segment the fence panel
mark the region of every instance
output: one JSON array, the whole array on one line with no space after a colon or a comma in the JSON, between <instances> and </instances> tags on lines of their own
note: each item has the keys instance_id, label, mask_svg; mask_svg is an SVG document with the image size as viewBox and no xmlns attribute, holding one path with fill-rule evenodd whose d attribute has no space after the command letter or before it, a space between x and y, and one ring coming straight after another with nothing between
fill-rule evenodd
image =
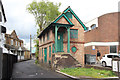
<instances>
[{"instance_id":1,"label":"fence panel","mask_svg":"<svg viewBox=\"0 0 120 80\"><path fill-rule=\"evenodd\" d=\"M2 48L0 48L0 80L2 79Z\"/></svg>"},{"instance_id":2,"label":"fence panel","mask_svg":"<svg viewBox=\"0 0 120 80\"><path fill-rule=\"evenodd\" d=\"M14 63L18 62L17 61L17 55L7 54L9 53L4 53L2 54L3 58L3 62L2 66L3 64L2 69L2 79L10 79L12 75L12 72Z\"/></svg>"}]
</instances>

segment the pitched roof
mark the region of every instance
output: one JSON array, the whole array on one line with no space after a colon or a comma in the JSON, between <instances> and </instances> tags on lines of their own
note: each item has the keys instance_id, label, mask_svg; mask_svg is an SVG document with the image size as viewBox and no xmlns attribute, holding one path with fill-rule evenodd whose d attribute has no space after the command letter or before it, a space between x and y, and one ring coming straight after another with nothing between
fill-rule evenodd
<instances>
[{"instance_id":1,"label":"pitched roof","mask_svg":"<svg viewBox=\"0 0 120 80\"><path fill-rule=\"evenodd\" d=\"M52 25L56 24L57 21L63 17L66 19L69 24L69 25L73 26L74 25L66 15L67 12L69 11L77 20L82 26L84 29L85 31L87 29L85 25L83 23L74 12L70 7L69 5L68 8L65 9L53 22L47 27L42 31L38 37L38 39L41 35L45 34L43 33L47 31L46 30L50 28ZM66 25L68 24L64 24L62 25Z\"/></svg>"}]
</instances>

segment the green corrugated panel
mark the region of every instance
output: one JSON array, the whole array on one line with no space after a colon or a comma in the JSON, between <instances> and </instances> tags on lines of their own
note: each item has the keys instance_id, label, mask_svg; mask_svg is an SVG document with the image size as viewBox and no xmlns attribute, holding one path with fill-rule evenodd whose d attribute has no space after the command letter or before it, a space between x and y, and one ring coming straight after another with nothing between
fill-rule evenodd
<instances>
[{"instance_id":1,"label":"green corrugated panel","mask_svg":"<svg viewBox=\"0 0 120 80\"><path fill-rule=\"evenodd\" d=\"M51 46L49 46L49 57L51 57Z\"/></svg>"},{"instance_id":2,"label":"green corrugated panel","mask_svg":"<svg viewBox=\"0 0 120 80\"><path fill-rule=\"evenodd\" d=\"M52 53L54 53L54 44L52 44Z\"/></svg>"},{"instance_id":3,"label":"green corrugated panel","mask_svg":"<svg viewBox=\"0 0 120 80\"><path fill-rule=\"evenodd\" d=\"M77 39L78 37L78 30L76 29L70 29L70 38L73 38Z\"/></svg>"}]
</instances>

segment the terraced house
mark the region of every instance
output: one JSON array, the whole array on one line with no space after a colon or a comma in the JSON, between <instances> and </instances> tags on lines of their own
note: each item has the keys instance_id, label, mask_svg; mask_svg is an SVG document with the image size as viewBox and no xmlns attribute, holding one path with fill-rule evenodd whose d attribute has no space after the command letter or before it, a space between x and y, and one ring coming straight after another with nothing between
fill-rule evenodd
<instances>
[{"instance_id":1,"label":"terraced house","mask_svg":"<svg viewBox=\"0 0 120 80\"><path fill-rule=\"evenodd\" d=\"M20 40L17 35L14 29L13 32L10 34L5 34L5 40L6 40L5 44L4 44L8 51L10 52L10 51L14 54L18 55L18 60L23 60L21 59L29 58L30 53L29 52L24 46L23 40Z\"/></svg>"},{"instance_id":2,"label":"terraced house","mask_svg":"<svg viewBox=\"0 0 120 80\"><path fill-rule=\"evenodd\" d=\"M86 28L84 24L82 22L70 7L69 7L63 11L51 24L42 31L38 37L39 39L39 61L46 64L52 64L52 65L58 62L57 58L63 59L60 61L59 59L59 64L60 62L62 66L63 62L65 66L66 65L68 64L70 67L69 62L70 63L72 63L73 60L75 60L79 62L81 66L84 66L84 30L86 30Z\"/></svg>"}]
</instances>

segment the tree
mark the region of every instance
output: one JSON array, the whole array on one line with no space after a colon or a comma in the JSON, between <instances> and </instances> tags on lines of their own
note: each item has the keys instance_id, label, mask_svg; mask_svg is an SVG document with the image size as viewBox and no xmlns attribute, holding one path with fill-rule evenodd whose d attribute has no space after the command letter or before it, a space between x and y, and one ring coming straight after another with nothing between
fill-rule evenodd
<instances>
[{"instance_id":1,"label":"tree","mask_svg":"<svg viewBox=\"0 0 120 80\"><path fill-rule=\"evenodd\" d=\"M38 1L33 1L33 2L27 5L27 11L32 14L33 14L35 18L36 26L37 24L39 28L37 30L37 37L39 35L41 31L51 23L60 13L58 10L61 4L61 3L56 4L58 3L55 4L52 2L41 0L43 1L37 2ZM38 59L39 47L39 41L36 37L36 39L34 39L35 44L36 42L35 48L36 46L36 56ZM37 60L36 63L38 62Z\"/></svg>"},{"instance_id":2,"label":"tree","mask_svg":"<svg viewBox=\"0 0 120 80\"><path fill-rule=\"evenodd\" d=\"M34 15L36 23L39 27L39 31L41 31L53 21L60 13L58 10L61 4L61 3L56 4L58 3L55 4L52 2L42 0L41 2L34 1L27 6L27 11L32 14Z\"/></svg>"}]
</instances>

